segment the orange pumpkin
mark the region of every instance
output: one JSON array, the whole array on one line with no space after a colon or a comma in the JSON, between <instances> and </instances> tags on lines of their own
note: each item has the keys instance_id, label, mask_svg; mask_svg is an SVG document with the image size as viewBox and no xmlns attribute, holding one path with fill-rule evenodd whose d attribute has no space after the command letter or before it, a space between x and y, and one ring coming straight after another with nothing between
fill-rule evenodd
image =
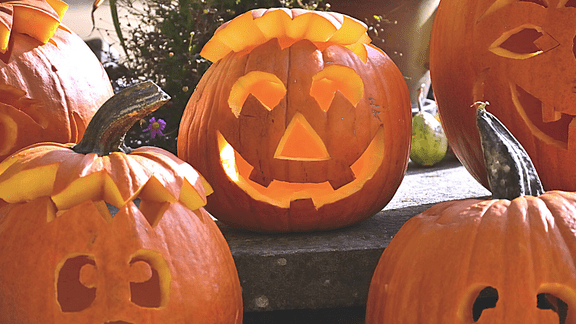
<instances>
[{"instance_id":1,"label":"orange pumpkin","mask_svg":"<svg viewBox=\"0 0 576 324\"><path fill-rule=\"evenodd\" d=\"M214 187L215 193L209 197L207 210L224 223L253 230L279 232L321 230L343 227L368 218L385 206L398 188L407 166L411 134L411 110L407 87L399 70L384 52L370 44L364 24L345 15L296 9L258 9L241 15L221 27L203 49L201 55L214 62L199 83L184 112L178 139L178 155L199 170Z\"/></svg>"},{"instance_id":2,"label":"orange pumpkin","mask_svg":"<svg viewBox=\"0 0 576 324\"><path fill-rule=\"evenodd\" d=\"M488 186L483 165L479 139L474 130L474 110L468 108L471 102L486 101L492 103L487 109L496 115L511 131L529 153L546 189L576 191L576 93L576 4L574 0L531 1L527 0L441 0L435 19L431 39L430 66L432 82L443 125L454 152L474 177L484 185Z\"/></svg>"},{"instance_id":3,"label":"orange pumpkin","mask_svg":"<svg viewBox=\"0 0 576 324\"><path fill-rule=\"evenodd\" d=\"M36 142L53 141L64 143L79 141L90 119L101 104L113 94L112 87L104 69L87 45L75 34L59 23L68 5L58 0L44 0L32 1L28 0L8 1L0 1L0 161L19 149Z\"/></svg>"},{"instance_id":4,"label":"orange pumpkin","mask_svg":"<svg viewBox=\"0 0 576 324\"><path fill-rule=\"evenodd\" d=\"M79 144L39 143L22 150L0 163L0 197L6 201L0 212L0 322L25 324L54 323L200 323L242 323L242 301L240 284L232 256L226 242L211 217L202 207L211 188L193 168L167 151L152 147L141 147L129 153L123 153L122 135L137 119L157 108L168 97L153 84L145 83L113 97L96 114L86 130L86 135Z\"/></svg>"},{"instance_id":5,"label":"orange pumpkin","mask_svg":"<svg viewBox=\"0 0 576 324\"><path fill-rule=\"evenodd\" d=\"M512 323L533 324L576 323L576 219L576 194L562 191L544 192L528 156L512 136L506 135L501 124L486 112L478 111L479 118L488 121L482 135L483 150L493 195L491 200L472 199L440 203L407 221L385 249L376 269L369 289L366 324L378 323L437 324L444 323Z\"/></svg>"}]
</instances>

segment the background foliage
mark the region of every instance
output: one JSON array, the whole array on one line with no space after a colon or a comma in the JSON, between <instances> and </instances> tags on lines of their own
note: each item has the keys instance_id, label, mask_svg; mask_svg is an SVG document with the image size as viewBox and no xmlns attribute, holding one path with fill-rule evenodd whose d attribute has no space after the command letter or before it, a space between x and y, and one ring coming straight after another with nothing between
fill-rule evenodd
<instances>
[{"instance_id":1,"label":"background foliage","mask_svg":"<svg viewBox=\"0 0 576 324\"><path fill-rule=\"evenodd\" d=\"M176 153L176 143L179 123L186 104L201 77L211 63L199 55L200 50L211 37L218 26L242 13L256 8L277 7L299 8L325 10L327 5L318 0L110 0L112 16L116 21L114 29L107 29L95 25L102 32L115 35L118 42L115 47L121 49L119 55L107 55L109 62L103 62L116 90L142 80L152 80L162 87L173 99L153 114L156 119L160 118L166 121L165 136L151 139L149 133L143 133L148 119L137 124L127 134L126 142L130 146L155 145Z\"/></svg>"}]
</instances>

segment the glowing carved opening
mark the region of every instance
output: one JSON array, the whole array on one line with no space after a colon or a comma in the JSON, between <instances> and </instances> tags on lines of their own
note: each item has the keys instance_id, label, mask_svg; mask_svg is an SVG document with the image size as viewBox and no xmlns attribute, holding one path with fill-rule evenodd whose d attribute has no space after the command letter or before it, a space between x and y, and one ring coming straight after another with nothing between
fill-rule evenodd
<instances>
[{"instance_id":1,"label":"glowing carved opening","mask_svg":"<svg viewBox=\"0 0 576 324\"><path fill-rule=\"evenodd\" d=\"M249 94L251 94L262 103L263 106L270 110L277 106L284 97L286 93L286 88L280 79L274 74L258 71L252 71L241 77L233 84L228 101L229 106L236 117L239 117L243 105Z\"/></svg>"},{"instance_id":2,"label":"glowing carved opening","mask_svg":"<svg viewBox=\"0 0 576 324\"><path fill-rule=\"evenodd\" d=\"M340 91L355 107L364 95L364 86L361 77L352 69L346 66L334 65L329 65L313 76L313 80L310 91L310 95L315 98L320 107L324 111L328 111L336 91Z\"/></svg>"},{"instance_id":3,"label":"glowing carved opening","mask_svg":"<svg viewBox=\"0 0 576 324\"><path fill-rule=\"evenodd\" d=\"M221 164L228 177L245 192L254 199L265 202L283 208L289 208L291 201L311 198L316 209L324 205L340 200L357 192L372 178L382 164L385 156L384 139L384 130L380 127L366 150L357 161L353 163L350 167L355 176L354 180L335 190L328 181L317 183L297 183L274 180L266 187L262 186L255 182L249 180L249 176L254 168L232 148L220 132L217 133Z\"/></svg>"},{"instance_id":4,"label":"glowing carved opening","mask_svg":"<svg viewBox=\"0 0 576 324\"><path fill-rule=\"evenodd\" d=\"M289 160L312 161L327 160L331 158L322 140L305 118L301 113L296 113L287 127L285 133L281 139L273 158Z\"/></svg>"}]
</instances>

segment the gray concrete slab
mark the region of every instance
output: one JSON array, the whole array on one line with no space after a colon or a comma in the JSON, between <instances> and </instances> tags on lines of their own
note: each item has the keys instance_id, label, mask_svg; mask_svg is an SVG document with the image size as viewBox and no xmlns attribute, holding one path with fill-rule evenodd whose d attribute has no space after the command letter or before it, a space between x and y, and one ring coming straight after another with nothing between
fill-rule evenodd
<instances>
[{"instance_id":1,"label":"gray concrete slab","mask_svg":"<svg viewBox=\"0 0 576 324\"><path fill-rule=\"evenodd\" d=\"M456 159L452 157L446 159L440 164L431 168L420 168L411 163L404 179L392 201L381 211L368 220L347 228L324 232L281 234L270 234L256 233L221 225L221 229L228 242L236 263L243 290L245 312L254 312L305 309L328 309L364 307L370 280L382 252L405 221L441 201L470 198L489 197L490 192L476 182Z\"/></svg>"}]
</instances>

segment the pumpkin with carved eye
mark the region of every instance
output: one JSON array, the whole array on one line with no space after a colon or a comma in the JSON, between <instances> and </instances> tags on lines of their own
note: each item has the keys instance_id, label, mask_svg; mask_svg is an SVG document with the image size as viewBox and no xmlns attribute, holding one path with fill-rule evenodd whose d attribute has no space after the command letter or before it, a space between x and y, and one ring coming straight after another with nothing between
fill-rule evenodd
<instances>
[{"instance_id":1,"label":"pumpkin with carved eye","mask_svg":"<svg viewBox=\"0 0 576 324\"><path fill-rule=\"evenodd\" d=\"M544 191L536 171L527 154L505 127L491 114L480 108L476 113L486 168L489 172L489 180L492 198L487 200L471 199L442 202L411 218L404 224L385 249L373 275L367 299L366 324L396 323L413 324L571 324L576 322L576 193L561 191Z\"/></svg>"},{"instance_id":2,"label":"pumpkin with carved eye","mask_svg":"<svg viewBox=\"0 0 576 324\"><path fill-rule=\"evenodd\" d=\"M547 190L558 189L576 192L576 104L576 0L442 0L435 18L431 39L430 66L432 82L442 122L447 136L456 155L478 181L487 186L486 178L478 136L474 131L474 113L469 104L478 101L487 101L492 104L487 109L497 116L523 145L533 161Z\"/></svg>"},{"instance_id":3,"label":"pumpkin with carved eye","mask_svg":"<svg viewBox=\"0 0 576 324\"><path fill-rule=\"evenodd\" d=\"M215 193L208 198L207 210L224 223L253 230L278 232L322 230L343 227L368 218L385 206L398 188L407 166L411 134L411 109L407 87L399 70L384 52L370 44L364 24L345 15L296 9L260 9L243 14L219 28L200 54L214 62L200 81L185 110L180 127L178 142L178 155L199 170L214 187Z\"/></svg>"},{"instance_id":4,"label":"pumpkin with carved eye","mask_svg":"<svg viewBox=\"0 0 576 324\"><path fill-rule=\"evenodd\" d=\"M104 69L94 54L79 36L59 23L69 5L59 0L22 0L8 1L0 0L0 161L22 148L34 143L52 141L63 143L78 142L81 138L88 123L100 105L113 94L112 86Z\"/></svg>"},{"instance_id":5,"label":"pumpkin with carved eye","mask_svg":"<svg viewBox=\"0 0 576 324\"><path fill-rule=\"evenodd\" d=\"M88 126L85 136L79 144L39 143L18 152L0 163L0 198L6 202L0 210L0 323L32 324L175 323L242 323L242 300L240 284L232 256L225 240L211 217L202 207L211 188L193 168L170 153L154 147L142 147L129 152L122 144L123 134L138 120L165 101L167 96L153 85L146 83L112 97L96 114Z\"/></svg>"}]
</instances>

